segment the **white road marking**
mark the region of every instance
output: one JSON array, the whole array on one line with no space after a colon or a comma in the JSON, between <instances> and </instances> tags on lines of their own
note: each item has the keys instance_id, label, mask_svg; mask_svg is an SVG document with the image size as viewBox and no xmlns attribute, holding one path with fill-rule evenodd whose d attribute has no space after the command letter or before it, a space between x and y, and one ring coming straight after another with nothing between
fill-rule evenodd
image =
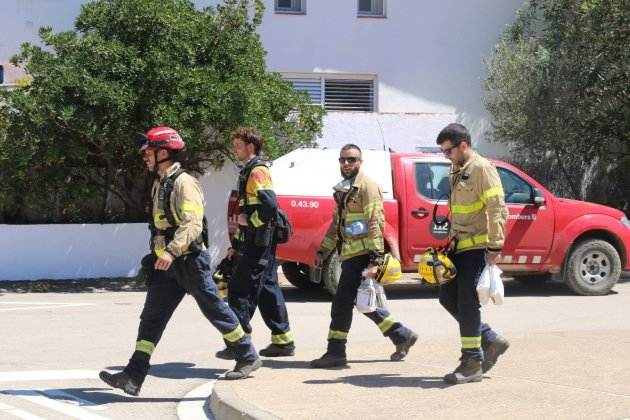
<instances>
[{"instance_id":1,"label":"white road marking","mask_svg":"<svg viewBox=\"0 0 630 420\"><path fill-rule=\"evenodd\" d=\"M105 405L100 405L88 400L83 399L74 395L58 389L45 389L39 388L37 390L47 395L54 397L62 398L67 400L71 400L81 406L92 410L101 411L109 408Z\"/></svg>"},{"instance_id":2,"label":"white road marking","mask_svg":"<svg viewBox=\"0 0 630 420\"><path fill-rule=\"evenodd\" d=\"M4 372L0 372L0 382L17 382L26 381L49 380L85 379L96 379L98 376L98 372L89 370L50 370L48 371L26 371Z\"/></svg>"},{"instance_id":3,"label":"white road marking","mask_svg":"<svg viewBox=\"0 0 630 420\"><path fill-rule=\"evenodd\" d=\"M31 414L27 412L14 407L10 405L6 404L0 402L0 411L14 416L26 420L45 420L44 418Z\"/></svg>"},{"instance_id":4,"label":"white road marking","mask_svg":"<svg viewBox=\"0 0 630 420\"><path fill-rule=\"evenodd\" d=\"M28 389L24 389L22 390L5 390L3 393L21 398L31 402L61 413L68 416L82 420L108 420L107 418L94 414L79 407L66 403L59 402L49 398L37 391Z\"/></svg>"},{"instance_id":5,"label":"white road marking","mask_svg":"<svg viewBox=\"0 0 630 420\"><path fill-rule=\"evenodd\" d=\"M177 406L177 414L179 419L186 420L190 419L194 420L198 419L211 420L216 420L210 409L208 403L208 398L211 394L217 379L215 379L200 386L187 393ZM221 377L226 373L222 373Z\"/></svg>"},{"instance_id":6,"label":"white road marking","mask_svg":"<svg viewBox=\"0 0 630 420\"><path fill-rule=\"evenodd\" d=\"M94 304L88 303L71 303L49 302L20 301L19 301L0 301L0 305L13 305L21 307L0 308L0 311L11 311L32 310L47 309L62 308L71 307L90 306L94 306Z\"/></svg>"}]
</instances>

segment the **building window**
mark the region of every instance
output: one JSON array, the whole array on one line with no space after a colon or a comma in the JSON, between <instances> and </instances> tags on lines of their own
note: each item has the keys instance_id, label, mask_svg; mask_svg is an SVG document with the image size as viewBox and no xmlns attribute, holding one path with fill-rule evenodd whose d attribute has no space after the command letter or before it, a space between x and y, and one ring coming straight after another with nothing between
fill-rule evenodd
<instances>
[{"instance_id":1,"label":"building window","mask_svg":"<svg viewBox=\"0 0 630 420\"><path fill-rule=\"evenodd\" d=\"M0 84L4 84L4 68L1 64L0 67Z\"/></svg>"},{"instance_id":2,"label":"building window","mask_svg":"<svg viewBox=\"0 0 630 420\"><path fill-rule=\"evenodd\" d=\"M288 13L301 14L305 14L306 12L305 6L306 0L275 0L275 13Z\"/></svg>"},{"instance_id":3,"label":"building window","mask_svg":"<svg viewBox=\"0 0 630 420\"><path fill-rule=\"evenodd\" d=\"M358 16L377 17L385 17L385 0L358 0Z\"/></svg>"},{"instance_id":4,"label":"building window","mask_svg":"<svg viewBox=\"0 0 630 420\"><path fill-rule=\"evenodd\" d=\"M372 78L343 78L331 75L332 76L308 77L283 77L293 84L294 89L308 94L313 104L319 105L330 111L356 111L371 112L375 111L375 92L374 85L375 80Z\"/></svg>"}]
</instances>

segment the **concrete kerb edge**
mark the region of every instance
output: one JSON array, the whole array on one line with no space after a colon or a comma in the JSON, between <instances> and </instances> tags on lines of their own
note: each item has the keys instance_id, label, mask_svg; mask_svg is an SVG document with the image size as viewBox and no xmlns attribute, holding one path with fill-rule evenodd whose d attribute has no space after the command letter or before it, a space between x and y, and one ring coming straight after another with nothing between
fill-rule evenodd
<instances>
[{"instance_id":1,"label":"concrete kerb edge","mask_svg":"<svg viewBox=\"0 0 630 420\"><path fill-rule=\"evenodd\" d=\"M215 384L212 392L208 399L208 403L213 414L216 419L225 420L281 420L280 418L266 411L260 409L239 397L238 395L229 384L229 382L224 380L218 380Z\"/></svg>"}]
</instances>

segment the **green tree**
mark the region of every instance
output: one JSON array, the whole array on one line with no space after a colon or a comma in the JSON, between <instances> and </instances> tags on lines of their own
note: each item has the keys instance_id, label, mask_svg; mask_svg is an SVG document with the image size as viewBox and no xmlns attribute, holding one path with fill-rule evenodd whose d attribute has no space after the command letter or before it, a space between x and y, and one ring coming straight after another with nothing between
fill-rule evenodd
<instances>
[{"instance_id":1,"label":"green tree","mask_svg":"<svg viewBox=\"0 0 630 420\"><path fill-rule=\"evenodd\" d=\"M23 222L36 213L42 219L58 222L77 221L139 220L143 218L145 185L150 182L133 145L134 135L156 125L168 125L180 131L190 150L188 168L200 172L220 164L229 153L229 132L239 126L254 126L266 136L268 157L273 158L302 145L311 145L321 129L323 110L309 104L308 97L293 90L290 83L266 71L265 53L256 30L261 21L263 9L262 0L225 0L222 5L198 10L190 0L97 0L82 6L73 31L55 33L49 28L41 28L39 33L45 48L26 43L11 61L26 68L30 82L17 89L0 92L0 178L12 181L0 183L0 212L7 221Z\"/></svg>"},{"instance_id":2,"label":"green tree","mask_svg":"<svg viewBox=\"0 0 630 420\"><path fill-rule=\"evenodd\" d=\"M567 193L573 197L610 203L626 210L630 209L630 123L630 0L530 0L518 15L516 21L506 32L487 64L488 73L485 102L492 119L491 139L508 145L517 160L558 192Z\"/></svg>"}]
</instances>

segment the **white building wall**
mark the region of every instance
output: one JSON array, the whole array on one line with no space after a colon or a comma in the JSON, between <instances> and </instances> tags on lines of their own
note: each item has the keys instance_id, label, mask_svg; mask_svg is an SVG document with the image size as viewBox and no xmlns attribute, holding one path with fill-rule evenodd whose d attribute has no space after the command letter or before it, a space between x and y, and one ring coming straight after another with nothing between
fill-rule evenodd
<instances>
[{"instance_id":1,"label":"white building wall","mask_svg":"<svg viewBox=\"0 0 630 420\"><path fill-rule=\"evenodd\" d=\"M440 129L449 122L458 121L468 126L476 140L482 139L489 123L481 101L485 59L524 0L443 0L439 1L387 0L386 18L357 18L357 0L307 0L306 15L274 14L273 0L264 0L267 10L259 31L268 54L267 61L270 70L279 72L356 73L373 75L376 79L377 113L330 112L326 117L320 146L333 147L352 142L368 149L410 151L421 145L432 145ZM0 226L0 249L12 251L0 253L0 279L22 279L133 276L138 268L138 260L146 251L146 224L116 225ZM17 52L22 42L38 42L37 30L42 26L52 26L54 31L70 30L84 0L1 0L0 5L0 63ZM222 170L206 176L202 181L206 195L206 211L210 224L211 253L216 260L222 256L227 246L226 211L228 193L235 186L236 172L230 163ZM481 141L478 145L485 153L501 154ZM195 0L198 6L217 4L218 0Z\"/></svg>"}]
</instances>

